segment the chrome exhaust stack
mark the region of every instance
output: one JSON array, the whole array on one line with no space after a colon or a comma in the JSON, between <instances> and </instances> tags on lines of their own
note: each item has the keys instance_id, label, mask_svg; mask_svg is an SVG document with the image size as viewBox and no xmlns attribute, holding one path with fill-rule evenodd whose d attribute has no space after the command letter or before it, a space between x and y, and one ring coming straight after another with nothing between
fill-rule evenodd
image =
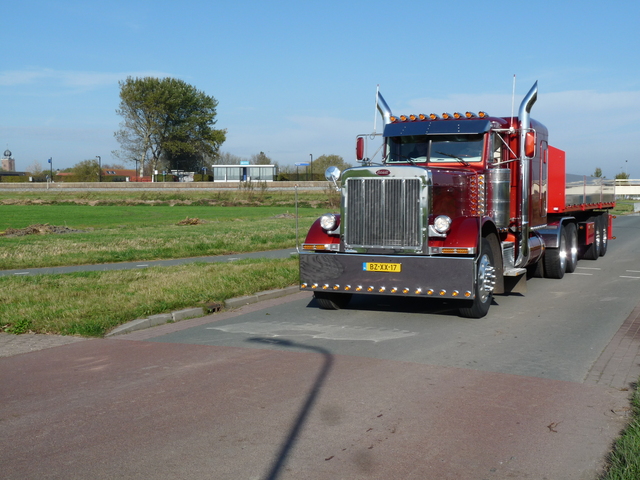
<instances>
[{"instance_id":1,"label":"chrome exhaust stack","mask_svg":"<svg viewBox=\"0 0 640 480\"><path fill-rule=\"evenodd\" d=\"M537 80L523 100L519 109L520 131L520 158L521 162L520 183L520 193L522 201L521 206L522 228L518 258L516 262L516 267L525 267L528 261L530 253L529 242L530 229L529 222L529 202L530 164L529 159L526 155L526 142L527 134L530 129L530 114L532 106L537 100L538 87Z\"/></svg>"},{"instance_id":2,"label":"chrome exhaust stack","mask_svg":"<svg viewBox=\"0 0 640 480\"><path fill-rule=\"evenodd\" d=\"M383 119L384 125L391 124L391 118L392 113L386 102L378 90L377 95L377 100L376 102L377 108L381 115Z\"/></svg>"}]
</instances>

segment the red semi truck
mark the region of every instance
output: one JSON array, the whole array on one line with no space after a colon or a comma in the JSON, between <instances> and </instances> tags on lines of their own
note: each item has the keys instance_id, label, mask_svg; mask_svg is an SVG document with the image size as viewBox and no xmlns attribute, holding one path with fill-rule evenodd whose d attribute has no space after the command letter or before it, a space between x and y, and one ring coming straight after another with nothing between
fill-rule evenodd
<instances>
[{"instance_id":1,"label":"red semi truck","mask_svg":"<svg viewBox=\"0 0 640 480\"><path fill-rule=\"evenodd\" d=\"M321 309L345 308L353 294L428 297L457 301L461 316L479 318L487 314L494 294L525 291L527 274L558 279L575 270L579 258L594 260L606 253L608 240L612 238L612 217L608 211L615 206L614 186L598 179L565 174L565 152L549 145L547 128L529 116L538 94L537 82L522 101L517 117L493 117L483 112L459 114L394 116L381 95L377 95L377 107L384 121L381 163L377 164L365 157L366 142L370 135L359 135L356 140L356 156L364 165L341 171L331 166L325 174L341 193L340 213L327 213L314 222L300 250L300 289L312 291Z\"/></svg>"}]
</instances>

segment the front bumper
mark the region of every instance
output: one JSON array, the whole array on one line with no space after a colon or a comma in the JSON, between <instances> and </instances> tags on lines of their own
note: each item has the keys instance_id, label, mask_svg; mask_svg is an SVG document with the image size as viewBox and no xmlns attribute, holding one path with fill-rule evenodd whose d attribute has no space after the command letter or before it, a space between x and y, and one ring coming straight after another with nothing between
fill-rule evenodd
<instances>
[{"instance_id":1,"label":"front bumper","mask_svg":"<svg viewBox=\"0 0 640 480\"><path fill-rule=\"evenodd\" d=\"M340 293L351 293L469 299L474 299L475 261L473 257L388 255L300 252L300 283L303 290L315 290ZM400 272L381 272L364 270L362 265L369 262L400 264Z\"/></svg>"}]
</instances>

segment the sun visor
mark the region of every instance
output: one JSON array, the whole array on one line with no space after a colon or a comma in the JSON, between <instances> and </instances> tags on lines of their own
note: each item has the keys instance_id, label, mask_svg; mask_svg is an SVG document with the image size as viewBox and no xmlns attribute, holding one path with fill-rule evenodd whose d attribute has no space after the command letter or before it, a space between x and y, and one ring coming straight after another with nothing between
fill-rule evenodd
<instances>
[{"instance_id":1,"label":"sun visor","mask_svg":"<svg viewBox=\"0 0 640 480\"><path fill-rule=\"evenodd\" d=\"M387 124L384 129L384 136L388 137L414 135L453 134L474 134L483 133L489 131L491 127L491 120L483 119L465 120L460 121L452 120L421 121L413 122L402 122Z\"/></svg>"}]
</instances>

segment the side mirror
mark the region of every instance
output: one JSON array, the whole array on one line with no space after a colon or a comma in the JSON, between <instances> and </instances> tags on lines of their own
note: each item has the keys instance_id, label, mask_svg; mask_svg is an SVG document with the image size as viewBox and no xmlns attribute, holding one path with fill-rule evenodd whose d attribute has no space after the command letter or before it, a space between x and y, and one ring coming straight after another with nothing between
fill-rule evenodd
<instances>
[{"instance_id":1,"label":"side mirror","mask_svg":"<svg viewBox=\"0 0 640 480\"><path fill-rule=\"evenodd\" d=\"M340 189L337 182L340 178L341 174L341 172L339 168L335 166L331 166L326 169L325 174L325 178L329 181L333 182L334 185L337 191Z\"/></svg>"},{"instance_id":2,"label":"side mirror","mask_svg":"<svg viewBox=\"0 0 640 480\"><path fill-rule=\"evenodd\" d=\"M536 139L535 132L527 132L526 136L525 145L525 155L528 157L532 157L535 155L535 151Z\"/></svg>"},{"instance_id":3,"label":"side mirror","mask_svg":"<svg viewBox=\"0 0 640 480\"><path fill-rule=\"evenodd\" d=\"M356 142L356 157L358 161L362 161L364 159L365 153L365 139L362 137L357 137Z\"/></svg>"}]
</instances>

